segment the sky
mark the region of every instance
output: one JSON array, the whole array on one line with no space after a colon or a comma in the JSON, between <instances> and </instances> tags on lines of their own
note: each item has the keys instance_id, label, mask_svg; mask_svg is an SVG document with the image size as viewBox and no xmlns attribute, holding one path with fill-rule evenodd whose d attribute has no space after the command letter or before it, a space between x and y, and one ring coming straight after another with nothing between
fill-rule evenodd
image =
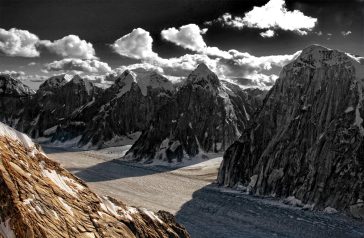
<instances>
[{"instance_id":1,"label":"sky","mask_svg":"<svg viewBox=\"0 0 364 238\"><path fill-rule=\"evenodd\" d=\"M330 48L342 50L354 54L364 56L364 0L307 0L303 1L275 0L149 0L0 0L0 72L9 73L25 82L37 85L48 77L62 73L79 74L99 82L108 81L110 75L118 75L126 69L156 71L172 79L178 79L187 75L200 63L204 63L221 78L230 79L248 86L269 87L274 83L282 67L299 55L300 50L312 44L319 44Z\"/></svg>"}]
</instances>

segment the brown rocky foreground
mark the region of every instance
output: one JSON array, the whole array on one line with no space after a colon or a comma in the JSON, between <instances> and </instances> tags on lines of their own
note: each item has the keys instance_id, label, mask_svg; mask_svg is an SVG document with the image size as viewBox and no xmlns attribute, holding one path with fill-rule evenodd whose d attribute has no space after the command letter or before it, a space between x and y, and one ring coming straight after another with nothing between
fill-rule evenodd
<instances>
[{"instance_id":1,"label":"brown rocky foreground","mask_svg":"<svg viewBox=\"0 0 364 238\"><path fill-rule=\"evenodd\" d=\"M181 225L176 223L174 216L163 210L156 213L140 208L130 207L110 197L100 197L90 190L86 184L51 160L26 136L0 123L0 238L27 237L50 237L54 238L59 237L190 237L185 228Z\"/></svg>"}]
</instances>

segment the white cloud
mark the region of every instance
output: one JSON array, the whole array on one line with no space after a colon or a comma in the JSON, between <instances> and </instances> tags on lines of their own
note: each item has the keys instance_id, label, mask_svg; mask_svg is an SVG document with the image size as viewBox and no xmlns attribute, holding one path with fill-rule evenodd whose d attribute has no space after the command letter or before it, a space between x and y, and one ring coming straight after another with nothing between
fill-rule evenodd
<instances>
[{"instance_id":1,"label":"white cloud","mask_svg":"<svg viewBox=\"0 0 364 238\"><path fill-rule=\"evenodd\" d=\"M180 26L179 30L173 27L162 31L161 34L162 38L184 48L200 53L209 55L214 56L226 58L230 58L228 52L220 50L216 47L211 47L207 46L202 36L204 34L207 32L207 29L200 29L199 25L191 24Z\"/></svg>"},{"instance_id":2,"label":"white cloud","mask_svg":"<svg viewBox=\"0 0 364 238\"><path fill-rule=\"evenodd\" d=\"M259 7L255 7L250 11L246 13L243 17L237 16L232 16L231 14L227 13L223 15L213 22L219 22L225 25L236 28L241 29L245 27L262 29L269 30L273 31L277 29L281 29L287 31L292 31L297 33L301 35L305 35L314 28L317 22L317 18L312 17L304 15L304 13L298 10L291 11L287 9L284 0L271 0L263 6ZM265 36L268 34L260 34ZM209 21L207 24L211 24Z\"/></svg>"},{"instance_id":3,"label":"white cloud","mask_svg":"<svg viewBox=\"0 0 364 238\"><path fill-rule=\"evenodd\" d=\"M58 61L54 61L45 65L45 70L49 72L50 71L74 72L78 73L82 73L103 74L112 72L112 71L110 67L107 63L99 61L99 60L92 59L86 60L71 58L67 58Z\"/></svg>"},{"instance_id":4,"label":"white cloud","mask_svg":"<svg viewBox=\"0 0 364 238\"><path fill-rule=\"evenodd\" d=\"M127 69L133 70L139 68L147 70L156 71L169 77L179 78L187 75L201 63L204 63L221 78L225 79L241 77L250 77L249 82L251 82L256 86L262 86L266 87L271 86L271 82L277 78L272 74L268 72L274 67L281 67L289 62L299 55L300 52L290 55L276 55L257 57L245 52L240 52L236 50L225 51L215 47L207 46L202 37L203 33L198 26L194 26L194 32L193 36L197 37L197 41L191 38L187 41L181 41L182 37L168 38L173 40L172 42L185 48L188 47L197 53L193 54L186 54L180 57L164 58L158 56L152 49L153 40L148 33L143 30L141 32L143 36L148 36L148 54L137 54L129 52L122 54L131 58L136 58L136 54L141 61L141 63L126 66L122 66L114 70L119 73ZM134 50L131 52L139 52L139 50ZM135 30L126 36L130 36ZM168 33L176 32L173 30ZM125 39L125 36L119 39ZM199 42L198 44L193 42Z\"/></svg>"},{"instance_id":5,"label":"white cloud","mask_svg":"<svg viewBox=\"0 0 364 238\"><path fill-rule=\"evenodd\" d=\"M8 70L0 72L0 74L6 74L11 76L12 77L25 82L28 81L35 82L39 82L44 81L47 77L47 76L35 74L25 74L25 72L21 71L11 71Z\"/></svg>"},{"instance_id":6,"label":"white cloud","mask_svg":"<svg viewBox=\"0 0 364 238\"><path fill-rule=\"evenodd\" d=\"M4 74L9 75L14 78L17 78L25 75L26 74L22 71L12 71L6 70L1 72L0 73L0 74Z\"/></svg>"},{"instance_id":7,"label":"white cloud","mask_svg":"<svg viewBox=\"0 0 364 238\"><path fill-rule=\"evenodd\" d=\"M182 26L178 29L177 29L173 27L162 31L161 34L162 38L168 41L172 42L181 47L195 51L202 51L207 47L201 35L206 33L207 29L201 29L195 24L189 24L187 25Z\"/></svg>"},{"instance_id":8,"label":"white cloud","mask_svg":"<svg viewBox=\"0 0 364 238\"><path fill-rule=\"evenodd\" d=\"M92 44L83 40L80 39L79 36L73 35L70 35L66 36L61 39L56 40L52 42L48 40L46 40L40 41L40 44L46 47L49 51L61 56L65 58L70 58L91 59L95 59L95 51Z\"/></svg>"},{"instance_id":9,"label":"white cloud","mask_svg":"<svg viewBox=\"0 0 364 238\"><path fill-rule=\"evenodd\" d=\"M37 64L36 62L32 62L28 63L28 66L33 66Z\"/></svg>"},{"instance_id":10,"label":"white cloud","mask_svg":"<svg viewBox=\"0 0 364 238\"><path fill-rule=\"evenodd\" d=\"M141 59L154 58L159 56L152 50L152 45L153 39L148 32L141 28L137 28L130 33L120 38L114 42L111 46L114 50L117 53L124 56L136 59Z\"/></svg>"},{"instance_id":11,"label":"white cloud","mask_svg":"<svg viewBox=\"0 0 364 238\"><path fill-rule=\"evenodd\" d=\"M7 31L7 30L0 28L0 52L6 55L11 56L32 57L36 57L40 54L36 47L37 43L39 42L39 38L35 35L26 30L21 30L13 28Z\"/></svg>"},{"instance_id":12,"label":"white cloud","mask_svg":"<svg viewBox=\"0 0 364 238\"><path fill-rule=\"evenodd\" d=\"M270 38L274 36L275 34L276 33L272 30L268 30L259 34L264 38Z\"/></svg>"},{"instance_id":13,"label":"white cloud","mask_svg":"<svg viewBox=\"0 0 364 238\"><path fill-rule=\"evenodd\" d=\"M235 62L240 65L244 65L245 64L250 66L256 69L263 70L269 70L274 66L282 67L296 58L300 55L301 51L299 51L291 55L277 55L263 56L257 57L245 52L241 52L234 50L230 50L229 53L234 56L233 57Z\"/></svg>"},{"instance_id":14,"label":"white cloud","mask_svg":"<svg viewBox=\"0 0 364 238\"><path fill-rule=\"evenodd\" d=\"M353 32L349 31L341 31L341 34L345 37L351 34Z\"/></svg>"},{"instance_id":15,"label":"white cloud","mask_svg":"<svg viewBox=\"0 0 364 238\"><path fill-rule=\"evenodd\" d=\"M10 56L33 57L38 57L40 54L39 47L41 46L47 48L51 52L59 55L66 58L97 59L95 55L95 51L92 44L81 39L75 35L69 35L62 38L63 39L56 40L52 42L48 40L40 40L38 36L26 30L22 30L14 28L7 30L0 28L0 53Z\"/></svg>"},{"instance_id":16,"label":"white cloud","mask_svg":"<svg viewBox=\"0 0 364 238\"><path fill-rule=\"evenodd\" d=\"M165 73L164 72L163 68L146 62L142 63L132 64L131 65L125 66L121 66L115 69L114 70L116 74L120 74L126 70L135 70L142 69L148 71L153 71L157 72L161 74Z\"/></svg>"}]
</instances>

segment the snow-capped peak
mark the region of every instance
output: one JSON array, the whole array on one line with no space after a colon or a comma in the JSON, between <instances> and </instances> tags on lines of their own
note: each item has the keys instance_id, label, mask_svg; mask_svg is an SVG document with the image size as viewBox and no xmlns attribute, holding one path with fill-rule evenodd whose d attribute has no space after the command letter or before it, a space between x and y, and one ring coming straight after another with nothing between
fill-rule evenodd
<instances>
[{"instance_id":1,"label":"snow-capped peak","mask_svg":"<svg viewBox=\"0 0 364 238\"><path fill-rule=\"evenodd\" d=\"M159 88L170 91L174 90L173 84L166 78L159 74L155 72L143 71L145 72L138 72L136 73L132 71L126 70L115 80L115 85L116 85L121 89L119 93L118 92L118 96L122 96L125 93L131 89L133 83L137 84L142 92L143 96L147 96L148 92L148 87L155 88Z\"/></svg>"},{"instance_id":2,"label":"snow-capped peak","mask_svg":"<svg viewBox=\"0 0 364 238\"><path fill-rule=\"evenodd\" d=\"M150 72L140 73L138 72L136 80L137 80L138 85L140 88L143 95L143 96L147 96L148 91L148 87L154 88L152 89L159 88L168 91L173 91L174 89L173 84L166 78L159 74L155 72Z\"/></svg>"},{"instance_id":3,"label":"snow-capped peak","mask_svg":"<svg viewBox=\"0 0 364 238\"><path fill-rule=\"evenodd\" d=\"M294 62L299 63L303 63L303 64L315 67L330 66L341 64L343 63L352 61L352 60L348 55L347 53L341 51L329 49L329 48L319 45L316 44L314 45L309 46L302 50L301 54L299 56Z\"/></svg>"},{"instance_id":4,"label":"snow-capped peak","mask_svg":"<svg viewBox=\"0 0 364 238\"><path fill-rule=\"evenodd\" d=\"M67 83L72 80L73 76L68 74L60 74L62 75L58 75L51 77L41 84L39 88L41 90L54 88L58 88L63 86Z\"/></svg>"},{"instance_id":5,"label":"snow-capped peak","mask_svg":"<svg viewBox=\"0 0 364 238\"><path fill-rule=\"evenodd\" d=\"M127 70L125 70L115 81L114 87L117 87L119 90L117 96L118 97L120 97L131 90L133 82L134 83L136 83L136 75L134 72Z\"/></svg>"},{"instance_id":6,"label":"snow-capped peak","mask_svg":"<svg viewBox=\"0 0 364 238\"><path fill-rule=\"evenodd\" d=\"M133 83L133 82L136 83L136 74L134 72L127 70L126 70L118 77L117 77L115 81L115 85L119 86L120 87L124 87L126 85Z\"/></svg>"},{"instance_id":7,"label":"snow-capped peak","mask_svg":"<svg viewBox=\"0 0 364 238\"><path fill-rule=\"evenodd\" d=\"M188 76L187 81L189 83L196 84L209 89L214 89L216 90L220 85L221 87L220 81L215 73L210 70L204 63L202 63Z\"/></svg>"}]
</instances>

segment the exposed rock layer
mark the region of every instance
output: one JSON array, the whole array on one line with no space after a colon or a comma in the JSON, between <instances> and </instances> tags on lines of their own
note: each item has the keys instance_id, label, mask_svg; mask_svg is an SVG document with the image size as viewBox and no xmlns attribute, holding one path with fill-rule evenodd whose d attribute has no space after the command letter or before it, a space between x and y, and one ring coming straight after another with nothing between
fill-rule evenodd
<instances>
[{"instance_id":1,"label":"exposed rock layer","mask_svg":"<svg viewBox=\"0 0 364 238\"><path fill-rule=\"evenodd\" d=\"M256 114L240 139L227 149L218 176L218 182L223 185L232 187L239 184L244 186L251 192L262 195L270 195L284 197L293 196L305 203L313 205L319 208L332 207L350 212L357 217L364 217L363 201L364 197L364 132L362 123L364 114L362 106L364 74L363 58L354 57L345 53L314 45L303 50L298 59L284 67L279 78L264 100L263 106Z\"/></svg>"},{"instance_id":2,"label":"exposed rock layer","mask_svg":"<svg viewBox=\"0 0 364 238\"><path fill-rule=\"evenodd\" d=\"M202 64L188 76L186 81L172 98L154 114L148 129L144 131L140 137L127 154L126 159L135 159L139 161L149 162L155 159L170 161L175 160L180 161L185 157L193 157L203 152L217 152L222 151L228 147L233 141L237 139L247 123L255 108L259 104L259 100L245 92L236 85L225 82L221 82L215 74L208 69L206 65Z\"/></svg>"},{"instance_id":3,"label":"exposed rock layer","mask_svg":"<svg viewBox=\"0 0 364 238\"><path fill-rule=\"evenodd\" d=\"M34 145L28 137L0 123L0 237L2 238L63 237L151 237L155 238L162 237L189 237L185 228L177 223L172 215L163 211L156 213L147 210L130 207L121 202L109 197L99 197L89 189L85 183L62 168L56 163L52 161Z\"/></svg>"}]
</instances>

